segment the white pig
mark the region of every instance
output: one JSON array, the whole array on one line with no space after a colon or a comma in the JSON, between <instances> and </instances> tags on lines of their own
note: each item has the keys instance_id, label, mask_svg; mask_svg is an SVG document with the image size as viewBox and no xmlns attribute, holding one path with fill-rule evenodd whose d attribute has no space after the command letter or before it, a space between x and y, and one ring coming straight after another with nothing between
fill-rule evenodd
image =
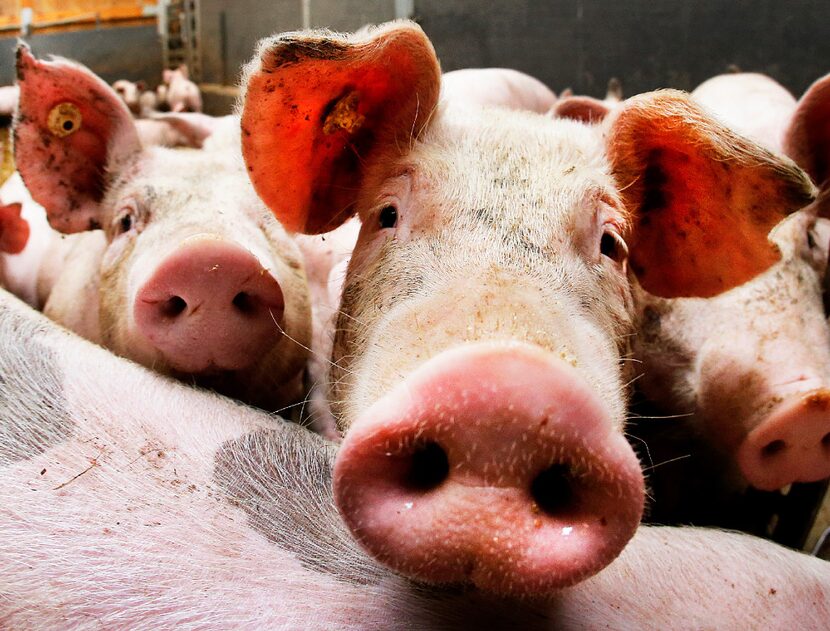
<instances>
[{"instance_id":1,"label":"white pig","mask_svg":"<svg viewBox=\"0 0 830 631\"><path fill-rule=\"evenodd\" d=\"M784 136L796 106L796 100L789 91L773 79L765 75L757 73L730 73L713 77L699 85L692 93L692 97L716 115L718 119L736 131L750 138L774 152L782 152Z\"/></svg>"},{"instance_id":2,"label":"white pig","mask_svg":"<svg viewBox=\"0 0 830 631\"><path fill-rule=\"evenodd\" d=\"M644 489L640 466L622 435L626 413L625 364L634 314L628 272L652 293L666 297L716 295L765 271L776 259L766 233L785 215L809 202L815 192L803 171L716 124L679 92L660 92L628 100L602 128L499 108L439 107L440 70L432 46L417 25L396 22L351 37L322 32L291 33L265 40L247 69L241 137L249 174L260 196L291 230L325 233L356 213L363 223L345 281L332 358L330 401L345 437L334 470L335 500L349 528L371 553L397 571L431 583L468 583L501 595L532 596L584 580L612 561L633 535L642 514ZM737 202L754 200L754 213Z\"/></svg>"},{"instance_id":3,"label":"white pig","mask_svg":"<svg viewBox=\"0 0 830 631\"><path fill-rule=\"evenodd\" d=\"M23 45L19 46L17 67L21 96L15 128L17 166L33 198L46 209L51 227L65 233L89 232L68 254L43 308L47 315L94 341L156 370L215 388L249 402L273 409L296 401L301 395L303 370L310 337L310 316L306 282L297 246L256 197L246 177L238 148L194 151L142 146L129 111L106 84L82 66L65 60L37 61Z\"/></svg>"},{"instance_id":4,"label":"white pig","mask_svg":"<svg viewBox=\"0 0 830 631\"><path fill-rule=\"evenodd\" d=\"M487 106L493 106L544 113L550 110L556 102L556 95L542 82L531 76L513 69L501 68L468 68L443 73L441 85L441 98L449 100L453 100Z\"/></svg>"},{"instance_id":5,"label":"white pig","mask_svg":"<svg viewBox=\"0 0 830 631\"><path fill-rule=\"evenodd\" d=\"M172 112L202 112L202 106L201 94L195 83L189 80L187 67L183 65L173 70L165 69L163 73L163 80L166 87L163 93L164 99Z\"/></svg>"},{"instance_id":6,"label":"white pig","mask_svg":"<svg viewBox=\"0 0 830 631\"><path fill-rule=\"evenodd\" d=\"M381 567L357 548L334 510L330 486L334 449L312 433L228 400L173 383L65 332L0 290L0 549L0 627L11 629L93 628L166 629L446 629L517 629L536 630L749 628L823 630L830 615L830 564L761 540L730 533L682 528L641 528L623 554L604 571L574 588L545 592L537 602L504 601L473 590L441 590L411 583Z\"/></svg>"}]
</instances>

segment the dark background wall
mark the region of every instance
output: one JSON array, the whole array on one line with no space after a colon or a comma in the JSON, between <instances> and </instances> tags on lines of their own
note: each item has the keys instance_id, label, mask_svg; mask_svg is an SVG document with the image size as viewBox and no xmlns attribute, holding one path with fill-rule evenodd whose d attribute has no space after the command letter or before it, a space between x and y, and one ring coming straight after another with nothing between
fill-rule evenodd
<instances>
[{"instance_id":1,"label":"dark background wall","mask_svg":"<svg viewBox=\"0 0 830 631\"><path fill-rule=\"evenodd\" d=\"M520 69L542 79L557 92L567 86L579 93L603 96L609 77L621 78L626 95L661 87L691 88L734 63L744 70L766 72L797 94L830 69L830 4L825 0L547 0L413 0L414 16L432 39L445 70L463 67L504 66ZM203 82L235 84L240 66L251 57L257 39L274 32L302 28L301 0L200 0ZM86 30L58 34L36 35L27 38L37 55L58 54L82 61L109 81L119 78L144 79L154 86L161 74L161 44L153 26ZM310 0L310 25L350 31L364 24L392 19L396 12L396 0ZM14 37L0 39L0 84L12 83Z\"/></svg>"},{"instance_id":2,"label":"dark background wall","mask_svg":"<svg viewBox=\"0 0 830 631\"><path fill-rule=\"evenodd\" d=\"M621 78L626 95L663 87L691 89L710 76L723 72L729 64L737 64L742 70L765 72L799 95L812 81L830 71L830 4L824 0L537 0L415 0L415 17L433 41L445 70L465 67L506 65L528 72L549 84L556 92L569 85L577 93L603 96L610 76Z\"/></svg>"},{"instance_id":3,"label":"dark background wall","mask_svg":"<svg viewBox=\"0 0 830 631\"><path fill-rule=\"evenodd\" d=\"M80 62L91 68L109 83L122 78L134 81L142 79L154 85L160 81L162 66L162 57L160 40L155 26L137 26L133 27L105 28L56 33L30 35L25 39L37 57L44 57L49 54L60 55ZM0 85L12 84L14 80L14 53L17 37L5 37L0 40Z\"/></svg>"}]
</instances>

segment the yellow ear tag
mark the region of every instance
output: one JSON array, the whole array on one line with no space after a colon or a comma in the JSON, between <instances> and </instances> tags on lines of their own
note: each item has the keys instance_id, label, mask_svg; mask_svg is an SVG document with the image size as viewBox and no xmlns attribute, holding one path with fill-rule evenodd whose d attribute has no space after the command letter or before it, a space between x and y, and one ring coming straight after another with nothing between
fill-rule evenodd
<instances>
[{"instance_id":1,"label":"yellow ear tag","mask_svg":"<svg viewBox=\"0 0 830 631\"><path fill-rule=\"evenodd\" d=\"M323 132L328 135L336 132L341 129L346 130L348 134L353 134L359 130L365 120L364 116L357 113L357 109L359 102L359 93L356 91L352 91L339 100L333 107L323 123Z\"/></svg>"},{"instance_id":2,"label":"yellow ear tag","mask_svg":"<svg viewBox=\"0 0 830 631\"><path fill-rule=\"evenodd\" d=\"M66 137L76 132L81 126L82 118L81 113L78 107L72 103L68 102L64 102L57 105L51 109L48 115L47 124L50 131L54 136L61 137Z\"/></svg>"}]
</instances>

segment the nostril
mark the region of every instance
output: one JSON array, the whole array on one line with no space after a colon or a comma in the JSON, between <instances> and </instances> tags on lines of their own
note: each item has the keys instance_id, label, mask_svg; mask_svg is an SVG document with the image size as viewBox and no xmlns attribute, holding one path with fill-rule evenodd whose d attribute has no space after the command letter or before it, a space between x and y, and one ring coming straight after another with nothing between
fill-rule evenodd
<instances>
[{"instance_id":1,"label":"nostril","mask_svg":"<svg viewBox=\"0 0 830 631\"><path fill-rule=\"evenodd\" d=\"M421 491L429 491L439 486L447 477L449 473L449 462L445 452L437 443L431 442L417 448L411 457L410 465L405 477L405 484L410 488Z\"/></svg>"},{"instance_id":2,"label":"nostril","mask_svg":"<svg viewBox=\"0 0 830 631\"><path fill-rule=\"evenodd\" d=\"M761 449L761 453L763 457L767 458L772 457L782 452L786 449L786 443L782 440L778 439L771 442L766 445Z\"/></svg>"},{"instance_id":3,"label":"nostril","mask_svg":"<svg viewBox=\"0 0 830 631\"><path fill-rule=\"evenodd\" d=\"M160 309L162 315L170 318L174 318L184 312L187 307L187 304L185 300L178 296L173 296L161 304Z\"/></svg>"},{"instance_id":4,"label":"nostril","mask_svg":"<svg viewBox=\"0 0 830 631\"><path fill-rule=\"evenodd\" d=\"M572 508L574 496L571 479L571 472L569 466L562 464L556 464L541 472L532 482L530 491L533 499L541 510L551 515L559 515L564 511Z\"/></svg>"},{"instance_id":5,"label":"nostril","mask_svg":"<svg viewBox=\"0 0 830 631\"><path fill-rule=\"evenodd\" d=\"M244 314L251 314L255 309L255 300L251 295L243 291L236 294L232 301L233 306L239 311Z\"/></svg>"},{"instance_id":6,"label":"nostril","mask_svg":"<svg viewBox=\"0 0 830 631\"><path fill-rule=\"evenodd\" d=\"M823 436L821 443L825 448L830 448L830 432Z\"/></svg>"}]
</instances>

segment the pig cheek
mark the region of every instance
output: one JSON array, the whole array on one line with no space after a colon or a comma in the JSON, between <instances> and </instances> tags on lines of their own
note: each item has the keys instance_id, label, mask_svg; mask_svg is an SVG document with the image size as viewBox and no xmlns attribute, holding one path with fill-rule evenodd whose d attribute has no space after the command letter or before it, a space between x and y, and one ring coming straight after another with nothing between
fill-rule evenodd
<instances>
[{"instance_id":1,"label":"pig cheek","mask_svg":"<svg viewBox=\"0 0 830 631\"><path fill-rule=\"evenodd\" d=\"M130 344L129 339L135 336L128 333L133 328L129 326L132 311L129 307L129 279L135 258L136 238L130 235L122 235L109 244L102 260L99 296L100 300L100 315L101 335L105 345L112 348L116 353L123 354L129 353Z\"/></svg>"},{"instance_id":2,"label":"pig cheek","mask_svg":"<svg viewBox=\"0 0 830 631\"><path fill-rule=\"evenodd\" d=\"M770 396L766 381L762 375L730 357L704 348L701 352L702 359L699 370L699 386L697 394L697 403L704 432L711 437L718 450L726 454L733 454L752 427L751 418L760 418L756 410L750 409L750 402L755 402L763 408L773 409L781 401L780 397Z\"/></svg>"}]
</instances>

